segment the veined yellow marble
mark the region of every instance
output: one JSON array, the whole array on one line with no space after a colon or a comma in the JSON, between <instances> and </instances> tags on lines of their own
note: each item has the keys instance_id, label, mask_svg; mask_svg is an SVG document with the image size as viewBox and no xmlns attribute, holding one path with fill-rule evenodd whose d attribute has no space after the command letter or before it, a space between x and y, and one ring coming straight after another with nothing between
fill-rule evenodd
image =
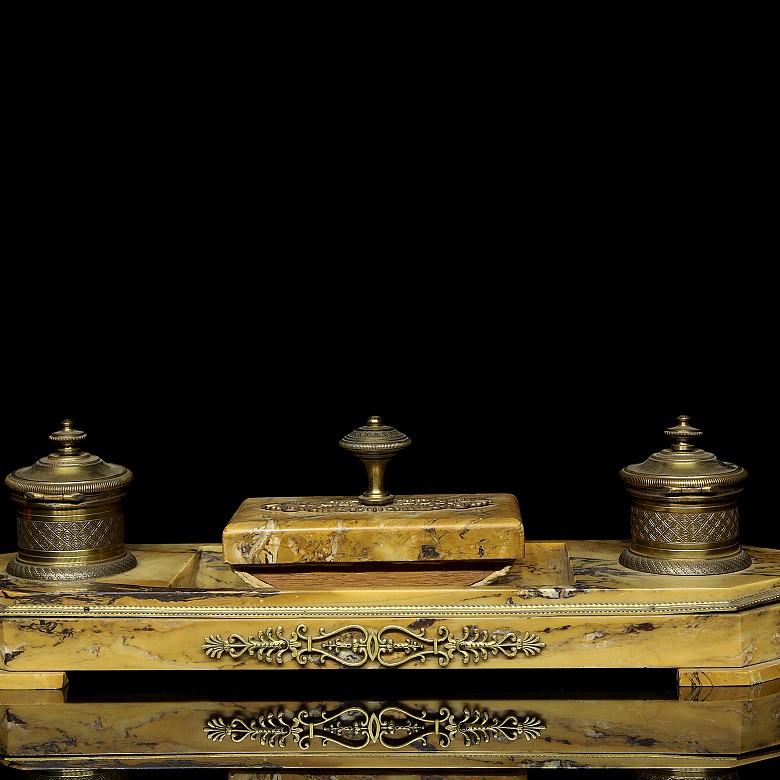
<instances>
[{"instance_id":1,"label":"veined yellow marble","mask_svg":"<svg viewBox=\"0 0 780 780\"><path fill-rule=\"evenodd\" d=\"M624 568L617 562L625 541L527 542L524 556L507 575L486 586L389 588L378 574L375 588L341 588L336 578L329 588L249 590L220 554L220 545L127 545L139 561L136 569L95 582L36 582L0 577L0 671L29 673L30 685L41 685L34 674L90 670L319 670L353 668L398 668L444 672L451 669L664 668L679 670L680 685L750 684L776 676L780 655L780 551L746 547L755 563L743 571L717 576L687 577L641 574ZM13 554L0 556L2 572Z\"/></svg>"},{"instance_id":2,"label":"veined yellow marble","mask_svg":"<svg viewBox=\"0 0 780 780\"><path fill-rule=\"evenodd\" d=\"M62 689L67 683L67 675L62 672L16 672L0 671L0 690L25 690Z\"/></svg>"},{"instance_id":3,"label":"veined yellow marble","mask_svg":"<svg viewBox=\"0 0 780 780\"><path fill-rule=\"evenodd\" d=\"M721 767L776 754L780 745L780 723L777 718L778 692L752 698L677 699L625 698L507 697L496 699L423 698L399 701L277 701L259 700L138 702L3 703L5 718L0 723L0 747L13 765L33 769L81 764L89 756L91 766L218 766L240 768L266 762L281 770L386 768L416 770L487 769L565 766L571 768L615 766L666 767Z\"/></svg>"},{"instance_id":4,"label":"veined yellow marble","mask_svg":"<svg viewBox=\"0 0 780 780\"><path fill-rule=\"evenodd\" d=\"M517 560L523 557L524 537L517 498L509 494L476 494L467 496L396 496L396 502L408 499L456 502L460 500L484 501L486 505L463 509L454 508L389 511L388 507L376 507L371 511L330 511L323 513L309 510L285 511L265 508L300 502L305 506L350 501L350 497L274 497L245 499L222 532L224 559L231 565L270 566L284 564L305 564L314 565L395 562L428 562L490 560Z\"/></svg>"}]
</instances>

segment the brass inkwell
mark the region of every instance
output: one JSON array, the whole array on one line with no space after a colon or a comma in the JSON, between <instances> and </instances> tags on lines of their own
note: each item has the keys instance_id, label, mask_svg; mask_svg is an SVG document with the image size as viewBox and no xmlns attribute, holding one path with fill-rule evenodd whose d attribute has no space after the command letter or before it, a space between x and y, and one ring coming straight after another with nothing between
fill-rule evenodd
<instances>
[{"instance_id":1,"label":"brass inkwell","mask_svg":"<svg viewBox=\"0 0 780 780\"><path fill-rule=\"evenodd\" d=\"M39 459L35 464L17 470L6 476L5 483L12 492L12 498L17 504L17 554L7 565L7 572L12 576L34 580L77 580L109 576L130 570L136 565L136 558L124 546L124 517L121 503L133 478L132 472L123 466L107 462L79 448L78 443L86 439L86 433L73 428L72 420L65 419L60 430L48 437L59 445L57 451Z\"/></svg>"},{"instance_id":2,"label":"brass inkwell","mask_svg":"<svg viewBox=\"0 0 780 780\"><path fill-rule=\"evenodd\" d=\"M647 573L682 575L704 575L723 574L743 570L751 565L751 556L739 545L739 523L738 498L747 475L746 470L734 464L719 460L715 455L695 446L694 440L703 433L689 424L688 415L679 415L678 424L664 431L672 440L671 446L655 453L642 463L629 465L619 472L631 497L631 544L621 555L619 561L625 567Z\"/></svg>"}]
</instances>

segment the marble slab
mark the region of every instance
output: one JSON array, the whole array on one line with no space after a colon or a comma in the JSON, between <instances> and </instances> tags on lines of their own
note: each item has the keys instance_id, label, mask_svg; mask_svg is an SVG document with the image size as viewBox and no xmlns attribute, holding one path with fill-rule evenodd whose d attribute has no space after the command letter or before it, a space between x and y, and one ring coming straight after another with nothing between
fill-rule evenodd
<instances>
[{"instance_id":1,"label":"marble slab","mask_svg":"<svg viewBox=\"0 0 780 780\"><path fill-rule=\"evenodd\" d=\"M250 589L222 558L220 545L127 545L139 561L136 569L97 581L57 583L27 581L0 575L0 686L51 686L71 671L136 670L219 670L318 671L356 669L427 671L443 674L449 670L620 669L676 669L680 686L748 685L780 678L780 551L746 547L754 563L748 568L731 574L691 577L641 574L620 566L618 559L626 541L526 542L524 557L496 582L476 586L398 587L377 576L374 588L321 587ZM14 554L0 555L0 573Z\"/></svg>"},{"instance_id":2,"label":"marble slab","mask_svg":"<svg viewBox=\"0 0 780 780\"><path fill-rule=\"evenodd\" d=\"M374 587L377 576L402 587L429 587L445 583L469 585L505 574L511 564L524 556L524 531L517 499L511 494L428 495L396 496L392 504L366 507L353 497L334 496L246 498L222 532L223 557L251 587L295 587L327 585L337 581L351 587Z\"/></svg>"}]
</instances>

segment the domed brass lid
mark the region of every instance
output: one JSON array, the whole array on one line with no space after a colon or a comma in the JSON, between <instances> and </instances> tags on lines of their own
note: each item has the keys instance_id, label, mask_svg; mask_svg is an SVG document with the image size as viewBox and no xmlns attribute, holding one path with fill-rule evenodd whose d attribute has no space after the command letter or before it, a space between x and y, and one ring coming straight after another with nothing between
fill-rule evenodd
<instances>
[{"instance_id":1,"label":"domed brass lid","mask_svg":"<svg viewBox=\"0 0 780 780\"><path fill-rule=\"evenodd\" d=\"M701 430L691 426L687 415L677 416L678 424L665 430L665 434L673 439L671 446L653 454L642 463L630 465L620 470L620 476L628 485L646 488L708 489L733 486L745 480L748 472L743 468L731 463L720 460L713 454L695 446L693 440L702 434Z\"/></svg>"},{"instance_id":2,"label":"domed brass lid","mask_svg":"<svg viewBox=\"0 0 780 780\"><path fill-rule=\"evenodd\" d=\"M61 500L72 500L80 496L101 494L125 488L133 479L132 471L123 466L106 462L97 456L81 450L77 444L86 438L86 433L73 428L72 420L64 419L60 430L51 434L49 438L60 445L57 451L39 459L35 464L18 469L7 476L5 482L10 489L26 496L50 501Z\"/></svg>"},{"instance_id":3,"label":"domed brass lid","mask_svg":"<svg viewBox=\"0 0 780 780\"><path fill-rule=\"evenodd\" d=\"M367 424L356 429L342 438L339 443L341 447L363 457L370 456L385 457L408 446L411 442L410 438L396 429L385 424L381 416L372 416L368 418Z\"/></svg>"}]
</instances>

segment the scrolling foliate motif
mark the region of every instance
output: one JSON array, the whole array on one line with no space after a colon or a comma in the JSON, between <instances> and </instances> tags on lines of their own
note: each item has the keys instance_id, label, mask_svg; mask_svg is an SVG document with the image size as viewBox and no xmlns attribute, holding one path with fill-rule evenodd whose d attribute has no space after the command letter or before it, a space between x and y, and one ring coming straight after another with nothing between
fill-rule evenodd
<instances>
[{"instance_id":1,"label":"scrolling foliate motif","mask_svg":"<svg viewBox=\"0 0 780 780\"><path fill-rule=\"evenodd\" d=\"M514 632L503 630L489 631L473 626L463 627L461 637L454 636L446 627L440 625L434 637L427 639L424 628L412 630L397 626L387 626L378 630L368 629L358 625L349 625L329 632L320 627L318 635L309 636L307 626L301 624L286 638L281 627L269 628L247 637L232 632L225 640L220 634L207 637L201 647L210 658L220 659L224 653L235 660L246 654L262 662L282 664L290 658L302 666L311 663L323 664L330 661L346 667L359 667L370 661L389 667L396 667L414 661L422 663L435 658L440 666L446 666L457 657L465 664L489 660L490 656L512 658L520 655L531 656L538 654L546 646L537 635L526 632L521 636Z\"/></svg>"},{"instance_id":2,"label":"scrolling foliate motif","mask_svg":"<svg viewBox=\"0 0 780 780\"><path fill-rule=\"evenodd\" d=\"M545 725L538 717L528 715L524 717L509 713L499 716L481 709L465 710L458 716L442 706L436 716L428 716L426 711L414 712L393 704L373 712L362 706L345 706L337 711L320 713L302 709L288 718L283 711L265 713L251 719L236 716L227 720L219 716L211 718L203 729L210 740L222 742L226 737L238 744L248 738L263 746L284 748L295 746L306 751L317 739L323 747L330 745L357 750L376 744L392 749L404 748L418 743L424 747L432 737L441 749L447 747L459 736L467 748L490 740L511 741L523 737L528 741L538 738Z\"/></svg>"}]
</instances>

